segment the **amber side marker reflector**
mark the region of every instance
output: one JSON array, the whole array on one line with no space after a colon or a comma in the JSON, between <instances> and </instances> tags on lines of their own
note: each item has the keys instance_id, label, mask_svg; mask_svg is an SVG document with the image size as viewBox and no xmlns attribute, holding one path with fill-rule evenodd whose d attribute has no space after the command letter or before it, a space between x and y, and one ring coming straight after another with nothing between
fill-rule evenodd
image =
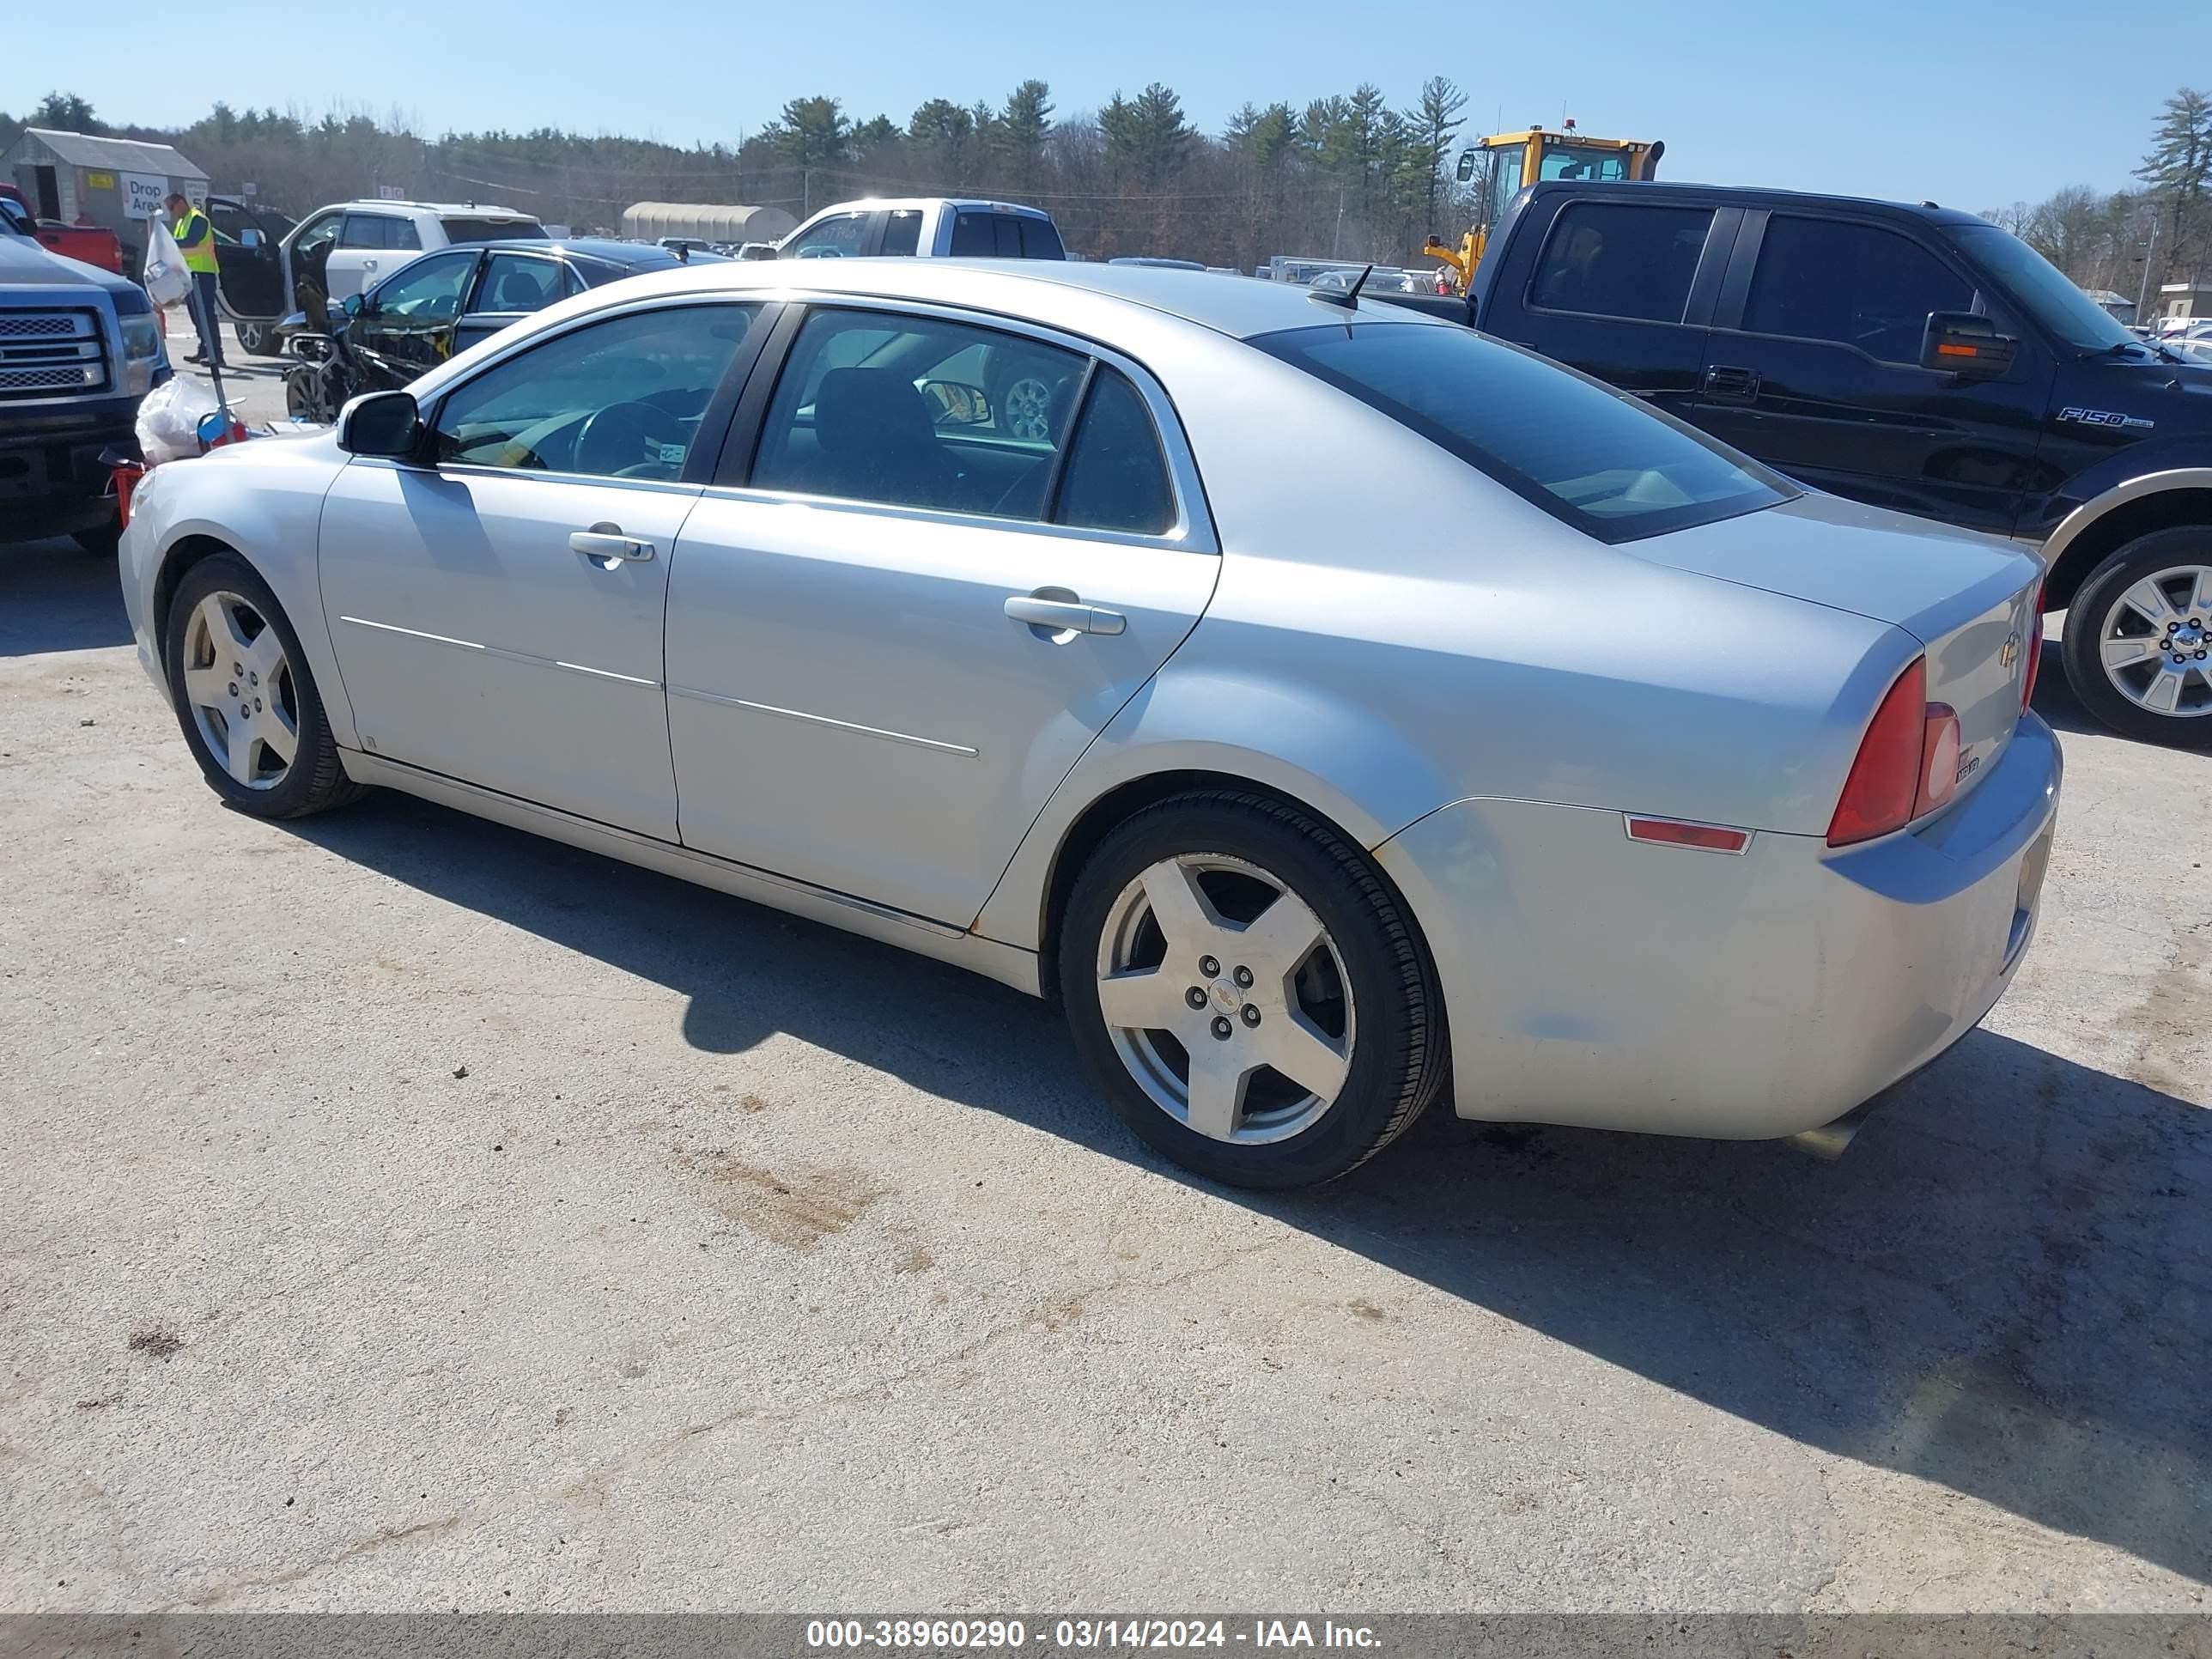
<instances>
[{"instance_id":1,"label":"amber side marker reflector","mask_svg":"<svg viewBox=\"0 0 2212 1659\"><path fill-rule=\"evenodd\" d=\"M1752 831L1721 826L1624 814L1626 834L1632 841L1729 854L1743 854L1752 838Z\"/></svg>"},{"instance_id":2,"label":"amber side marker reflector","mask_svg":"<svg viewBox=\"0 0 2212 1659\"><path fill-rule=\"evenodd\" d=\"M1977 347L1952 343L1941 343L1936 346L1936 355L1943 356L1977 357L1981 354Z\"/></svg>"}]
</instances>

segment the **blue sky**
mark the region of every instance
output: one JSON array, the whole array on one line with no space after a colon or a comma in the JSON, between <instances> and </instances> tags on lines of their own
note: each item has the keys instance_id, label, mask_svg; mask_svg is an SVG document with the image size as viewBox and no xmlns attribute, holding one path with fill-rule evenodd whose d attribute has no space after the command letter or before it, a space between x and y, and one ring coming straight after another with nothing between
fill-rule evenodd
<instances>
[{"instance_id":1,"label":"blue sky","mask_svg":"<svg viewBox=\"0 0 2212 1659\"><path fill-rule=\"evenodd\" d=\"M691 142L732 139L773 119L787 97L827 92L857 116L905 117L930 95L997 101L1024 76L1047 79L1064 114L1158 79L1176 88L1194 121L1211 131L1243 100L1304 101L1370 79L1402 106L1430 74L1447 74L1469 94L1468 132L1574 117L1590 133L1666 140L1663 176L1923 198L1980 210L2078 183L2109 189L2128 184L2161 99L2186 80L2212 89L2212 7L2184 6L2160 14L2155 51L2129 43L2110 12L2072 0L1818 0L1759 8L1680 0L1577 0L1577 3L1356 6L1310 0L971 0L931 5L914 0L667 0L611 7L602 0L530 0L520 6L318 5L297 0L232 0L186 15L140 0L107 0L94 27L62 27L57 0L24 0L32 28L0 57L0 107L19 114L52 87L82 93L105 116L170 124L193 119L219 96L237 106L400 111L422 131L550 125Z\"/></svg>"}]
</instances>

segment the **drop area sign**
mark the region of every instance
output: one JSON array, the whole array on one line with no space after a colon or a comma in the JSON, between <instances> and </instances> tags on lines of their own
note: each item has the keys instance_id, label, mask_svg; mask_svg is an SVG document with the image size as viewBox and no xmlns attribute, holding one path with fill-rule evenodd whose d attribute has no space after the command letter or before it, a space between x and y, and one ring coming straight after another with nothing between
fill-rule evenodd
<instances>
[{"instance_id":1,"label":"drop area sign","mask_svg":"<svg viewBox=\"0 0 2212 1659\"><path fill-rule=\"evenodd\" d=\"M169 191L167 175L122 173L118 178L126 216L132 219L149 219L159 216L163 209L163 199Z\"/></svg>"}]
</instances>

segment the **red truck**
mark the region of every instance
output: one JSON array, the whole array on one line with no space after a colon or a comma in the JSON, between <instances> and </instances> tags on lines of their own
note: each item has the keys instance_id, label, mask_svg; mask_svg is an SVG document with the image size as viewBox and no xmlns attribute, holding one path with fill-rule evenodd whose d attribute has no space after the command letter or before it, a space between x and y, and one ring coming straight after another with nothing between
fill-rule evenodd
<instances>
[{"instance_id":1,"label":"red truck","mask_svg":"<svg viewBox=\"0 0 2212 1659\"><path fill-rule=\"evenodd\" d=\"M33 239L52 252L111 272L126 275L125 252L119 239L106 228L90 224L70 225L35 218L25 197L14 185L0 184L0 234L9 231Z\"/></svg>"}]
</instances>

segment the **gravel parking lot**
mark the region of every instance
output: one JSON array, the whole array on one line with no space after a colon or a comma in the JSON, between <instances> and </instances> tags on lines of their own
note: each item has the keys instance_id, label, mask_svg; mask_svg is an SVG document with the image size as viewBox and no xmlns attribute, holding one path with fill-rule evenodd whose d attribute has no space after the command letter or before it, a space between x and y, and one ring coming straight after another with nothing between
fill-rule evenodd
<instances>
[{"instance_id":1,"label":"gravel parking lot","mask_svg":"<svg viewBox=\"0 0 2212 1659\"><path fill-rule=\"evenodd\" d=\"M2087 728L2050 653L2038 704L2065 736L2069 793L2033 957L1985 1027L1905 1087L1834 1166L1774 1146L1462 1125L1442 1108L1346 1184L1267 1200L1200 1187L1146 1154L1088 1093L1052 1010L917 958L391 794L301 824L261 824L218 805L132 656L112 566L47 544L0 548L0 1125L5 1133L0 1566L10 1608L959 1608L2202 1609L2212 1560L2212 757L2141 748Z\"/></svg>"}]
</instances>

